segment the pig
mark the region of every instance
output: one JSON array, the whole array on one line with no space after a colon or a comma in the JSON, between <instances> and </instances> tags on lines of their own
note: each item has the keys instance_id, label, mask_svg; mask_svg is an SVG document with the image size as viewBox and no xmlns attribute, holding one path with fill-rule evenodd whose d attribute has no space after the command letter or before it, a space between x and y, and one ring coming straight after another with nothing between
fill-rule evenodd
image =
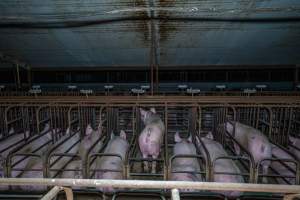
<instances>
[{"instance_id":1,"label":"pig","mask_svg":"<svg viewBox=\"0 0 300 200\"><path fill-rule=\"evenodd\" d=\"M50 141L51 141L51 132L47 132L47 133L40 137L35 139L21 148L16 154L21 153L31 153L35 151L38 148ZM30 157L23 160L15 166L14 167L14 168L25 169L30 169L29 166L33 165L33 164L37 159L34 157ZM34 152L41 155L45 154L49 149L50 145L44 145L38 152ZM19 171L12 171L11 174L12 177L17 177L21 175L23 173ZM15 163L24 158L23 156L16 156L12 159L12 163Z\"/></svg>"},{"instance_id":2,"label":"pig","mask_svg":"<svg viewBox=\"0 0 300 200\"><path fill-rule=\"evenodd\" d=\"M11 151L18 146L23 145L24 145L25 141L25 135L22 133L18 134L14 134L13 128L10 129L10 134L13 134L13 135L11 135L7 138L1 141L0 144L0 178L4 178L6 175L5 170L6 172L6 159L10 151ZM0 190L8 190L8 186L0 186Z\"/></svg>"},{"instance_id":3,"label":"pig","mask_svg":"<svg viewBox=\"0 0 300 200\"><path fill-rule=\"evenodd\" d=\"M77 135L74 135L68 139L62 144L57 147L56 148L51 154L58 154L62 153L73 154L77 154L79 148L79 144L77 144L70 149L70 147L76 143L80 138L80 134L78 133L75 134ZM52 169L62 169L66 164L68 162L72 159L72 157L66 156L64 156L60 158L57 156L51 156L50 160L51 168ZM58 172L56 171L51 171L50 169L50 176L52 177ZM55 161L59 158L59 159L56 163ZM66 135L66 137L69 137L69 135ZM55 164L53 165L51 164L55 162ZM65 137L64 137L61 139L65 139ZM68 178L73 178L71 177L70 177ZM68 153L67 151L68 149Z\"/></svg>"},{"instance_id":4,"label":"pig","mask_svg":"<svg viewBox=\"0 0 300 200\"><path fill-rule=\"evenodd\" d=\"M88 124L86 128L85 135L83 139L80 144L79 151L79 153L82 158L87 157L85 156L90 147L98 140L99 140L102 135L102 123L100 122L97 129L98 130L94 130L91 126L91 124ZM102 146L102 144L100 145L98 144L92 151L91 153L95 153L99 152L99 151Z\"/></svg>"},{"instance_id":5,"label":"pig","mask_svg":"<svg viewBox=\"0 0 300 200\"><path fill-rule=\"evenodd\" d=\"M99 170L105 170L103 171L98 171L94 174L97 179L124 179L122 171L124 166L123 165L129 146L129 144L126 138L126 134L125 131L121 130L120 132L120 136L115 136L112 132L110 140L105 148L104 153L111 154L117 154L121 156L122 160L118 157L114 156L104 156L100 158L97 159L96 164L96 169ZM100 189L104 192L110 192L114 191L113 188L102 188ZM108 170L118 170L121 172L116 172L110 171Z\"/></svg>"},{"instance_id":6,"label":"pig","mask_svg":"<svg viewBox=\"0 0 300 200\"><path fill-rule=\"evenodd\" d=\"M293 155L298 159L299 162L300 160L300 138L294 137L293 136L289 136L290 146L289 144L288 148Z\"/></svg>"},{"instance_id":7,"label":"pig","mask_svg":"<svg viewBox=\"0 0 300 200\"><path fill-rule=\"evenodd\" d=\"M23 172L21 176L21 178L43 178L43 162L37 161L32 161L28 167L27 169L31 169ZM29 185L24 185L20 186L13 186L13 189L16 190L33 191L43 191L47 189L47 186L43 186ZM34 170L38 170L39 171L34 171ZM30 171L31 170L33 171Z\"/></svg>"},{"instance_id":8,"label":"pig","mask_svg":"<svg viewBox=\"0 0 300 200\"><path fill-rule=\"evenodd\" d=\"M83 169L82 164L83 163L84 163L87 156L88 151L94 143L98 140L99 140L102 135L102 127L101 123L100 123L97 130L93 129L90 124L87 125L84 138L82 139L76 149L76 153L80 156L81 160L75 160L68 164L66 168L69 169L77 169L75 170ZM83 178L82 175L83 174L79 171L64 171L61 176L63 178ZM92 153L98 153L100 149L101 149L103 145L103 141L99 141L96 145L91 152Z\"/></svg>"},{"instance_id":9,"label":"pig","mask_svg":"<svg viewBox=\"0 0 300 200\"><path fill-rule=\"evenodd\" d=\"M285 176L295 176L295 174L294 172L289 169L291 169L296 171L296 167L294 163L290 162L285 162L283 163L289 167L287 167L285 166L279 162L275 161L272 161L270 167L275 170L278 174ZM280 159L284 159L295 160L295 158L291 155L285 151L281 148L273 144L272 145L272 153L274 157ZM281 178L276 178L277 182L280 184L294 184L296 183L294 178L285 178L286 181L285 181Z\"/></svg>"},{"instance_id":10,"label":"pig","mask_svg":"<svg viewBox=\"0 0 300 200\"><path fill-rule=\"evenodd\" d=\"M144 159L148 158L150 155L153 159L157 159L160 153L160 148L163 141L163 138L165 130L165 126L159 115L156 112L155 108L151 108L150 111L145 111L144 109L140 109L141 119L144 123L145 127L141 133L138 140L139 144L140 150ZM151 173L156 173L156 161L152 161L152 166ZM148 162L144 160L144 171L147 172L149 171Z\"/></svg>"},{"instance_id":11,"label":"pig","mask_svg":"<svg viewBox=\"0 0 300 200\"><path fill-rule=\"evenodd\" d=\"M214 137L210 131L205 137L201 137L202 144L204 144L209 154L210 159L214 163L214 167L213 172L224 172L241 174L240 170L233 160L229 159L221 159L214 161L216 159L220 157L227 156L229 155L227 153L221 144L216 141L214 141ZM226 182L241 183L245 182L242 176L235 175L217 174L213 174L213 180L216 182ZM241 195L241 192L235 191L228 191L224 192L218 192L220 193L227 196L231 198L233 198L237 197ZM206 153L203 146L201 145L198 136L196 140L202 155L206 157Z\"/></svg>"},{"instance_id":12,"label":"pig","mask_svg":"<svg viewBox=\"0 0 300 200\"><path fill-rule=\"evenodd\" d=\"M201 181L201 175L197 173L195 173L200 171L200 166L198 162L197 158L187 157L178 157L173 159L172 164L172 171L176 172L185 171L182 173L172 173L171 176L171 180L178 181ZM184 154L189 155L197 155L195 146L192 142L192 140L191 136L187 139L185 139L181 138L178 132L175 133L174 139L176 143L173 148L173 155L180 155ZM186 191L192 191L190 190L183 190Z\"/></svg>"},{"instance_id":13,"label":"pig","mask_svg":"<svg viewBox=\"0 0 300 200\"><path fill-rule=\"evenodd\" d=\"M226 123L225 127L227 132L233 136L239 143L242 147L246 149L252 156L256 165L260 163L260 161L262 166L263 172L263 174L268 174L268 169L270 165L271 162L266 160L262 162L261 161L265 159L268 159L272 157L272 151L271 144L266 136L260 131L254 128L238 122L235 122L235 132L233 131L234 129L233 125L229 122L226 122ZM237 155L240 155L241 153L240 147L236 144L234 142L234 148ZM262 182L263 180L263 183L267 183L267 178L263 176Z\"/></svg>"}]
</instances>

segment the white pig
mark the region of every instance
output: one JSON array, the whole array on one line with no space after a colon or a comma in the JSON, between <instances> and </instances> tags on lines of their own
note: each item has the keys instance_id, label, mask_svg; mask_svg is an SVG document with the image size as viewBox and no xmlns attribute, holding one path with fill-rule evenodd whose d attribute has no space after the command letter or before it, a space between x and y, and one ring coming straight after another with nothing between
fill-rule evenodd
<instances>
[{"instance_id":1,"label":"white pig","mask_svg":"<svg viewBox=\"0 0 300 200\"><path fill-rule=\"evenodd\" d=\"M109 154L117 154L121 156L122 160L118 157L114 156L101 156L103 157L97 159L96 164L96 169L99 170L105 170L103 171L97 171L94 176L98 179L123 179L123 163L125 160L126 154L128 150L129 146L129 144L127 140L126 139L126 133L122 130L121 129L120 136L115 136L112 132L111 137L111 138L106 147L104 151L104 153ZM110 192L114 190L111 188L104 188L100 190L102 190L105 192ZM121 172L111 171L109 170L116 170Z\"/></svg>"},{"instance_id":2,"label":"white pig","mask_svg":"<svg viewBox=\"0 0 300 200\"><path fill-rule=\"evenodd\" d=\"M219 158L220 157L228 156L227 152L225 150L221 144L213 140L213 136L211 132L210 132L205 136L207 137L201 137L201 141L205 146L209 154L209 156L212 162L214 162L214 167L213 172L232 173L241 174L240 170L233 160L229 159L219 159L215 161L215 159ZM216 182L224 182L243 183L244 181L243 176L235 175L217 174L213 173L213 180ZM229 197L236 197L241 195L241 192L233 191L230 191L226 192L218 192L225 195ZM205 151L198 138L197 139L197 145L199 146L201 153L205 156Z\"/></svg>"},{"instance_id":3,"label":"white pig","mask_svg":"<svg viewBox=\"0 0 300 200\"><path fill-rule=\"evenodd\" d=\"M95 142L99 140L102 135L102 130L101 125L100 123L97 130L93 129L90 124L88 124L85 131L85 135L84 137L77 146L77 151L75 152L79 155L81 159L79 160L75 160L71 162L67 165L66 169L75 169L77 170L75 171L63 171L62 175L60 176L63 178L83 178L82 174L80 171L76 171L83 168L82 164L84 163L87 156L88 151ZM103 144L100 140L90 153L98 153L101 148Z\"/></svg>"},{"instance_id":4,"label":"white pig","mask_svg":"<svg viewBox=\"0 0 300 200\"><path fill-rule=\"evenodd\" d=\"M175 157L172 162L172 167L171 180L178 181L201 181L201 175L196 172L200 172L200 166L198 161L197 158L193 157ZM173 152L173 156L178 155L197 155L196 148L194 144L193 145L191 136L187 139L182 139L177 131L174 137L176 144L174 145ZM175 172L185 171L182 173L177 173ZM191 190L187 190L185 191L189 191Z\"/></svg>"},{"instance_id":5,"label":"white pig","mask_svg":"<svg viewBox=\"0 0 300 200\"><path fill-rule=\"evenodd\" d=\"M254 128L238 122L235 122L235 132L233 131L234 129L233 125L227 121L226 125L226 129L252 156L256 165L261 161L265 159L268 159L272 157L272 153L271 144L266 136L260 131ZM270 163L270 161L264 161L261 163L263 170L263 174L268 174L268 170ZM240 155L241 151L238 145L234 144L234 147L237 155ZM267 183L267 179L265 176L263 179L263 183Z\"/></svg>"},{"instance_id":6,"label":"white pig","mask_svg":"<svg viewBox=\"0 0 300 200\"><path fill-rule=\"evenodd\" d=\"M139 145L143 158L147 159L150 155L153 159L157 159L160 153L160 148L163 141L163 138L165 130L165 126L159 115L156 112L154 108L151 108L150 111L146 111L142 109L140 109L141 118L144 123L145 127L141 133L139 137ZM156 161L152 161L152 168L151 173L156 173ZM144 171L147 172L149 171L148 163L146 160L144 163Z\"/></svg>"}]
</instances>

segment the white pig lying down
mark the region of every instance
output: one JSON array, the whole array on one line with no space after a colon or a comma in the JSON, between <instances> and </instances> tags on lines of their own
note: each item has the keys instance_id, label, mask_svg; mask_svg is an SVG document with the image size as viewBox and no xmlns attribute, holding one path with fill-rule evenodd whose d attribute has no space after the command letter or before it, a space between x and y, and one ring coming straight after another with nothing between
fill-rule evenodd
<instances>
[{"instance_id":1,"label":"white pig lying down","mask_svg":"<svg viewBox=\"0 0 300 200\"><path fill-rule=\"evenodd\" d=\"M78 179L83 178L82 173L83 166L81 165L84 163L87 156L88 150L101 138L102 134L102 130L100 126L99 126L97 130L93 129L90 124L88 124L85 131L85 135L84 137L76 147L76 151L74 153L78 154L80 156L81 160L76 159L70 162L65 168L65 169L69 169L71 170L70 171L66 170L61 174L61 178L76 178ZM92 149L91 153L95 153L99 152L103 145L103 141L99 141L96 146ZM62 168L65 164L66 163L62 163L62 165L55 168ZM76 169L73 172L71 169ZM69 152L72 153L74 152Z\"/></svg>"},{"instance_id":2,"label":"white pig lying down","mask_svg":"<svg viewBox=\"0 0 300 200\"><path fill-rule=\"evenodd\" d=\"M271 144L266 136L260 131L252 127L238 122L234 122L235 126L235 133L234 130L233 132L234 128L231 122L226 122L226 131L230 134L237 140L239 144L249 152L253 158L255 163L253 164L258 165L262 160L266 159L270 159L272 156L272 151ZM263 174L268 174L268 169L269 167L271 162L266 160L266 161L262 162L261 164L263 172ZM238 145L234 143L234 148L237 155L241 155L241 150L239 146ZM267 183L267 178L263 177L262 181L263 183Z\"/></svg>"},{"instance_id":3,"label":"white pig lying down","mask_svg":"<svg viewBox=\"0 0 300 200\"><path fill-rule=\"evenodd\" d=\"M289 136L289 139L290 143L288 147L288 148L293 155L297 157L295 158L299 159L297 160L300 161L300 138L292 136Z\"/></svg>"},{"instance_id":4,"label":"white pig lying down","mask_svg":"<svg viewBox=\"0 0 300 200\"><path fill-rule=\"evenodd\" d=\"M195 157L175 157L172 162L172 165L171 180L178 181L201 181L202 179L201 174L199 174L200 170L200 166L197 158ZM173 148L173 156L188 155L197 155L196 148L194 144L193 145L191 136L187 139L181 138L178 132L177 131L174 138L176 143ZM193 191L191 190L182 190L185 191ZM180 173L175 173L177 172L182 172Z\"/></svg>"},{"instance_id":5,"label":"white pig lying down","mask_svg":"<svg viewBox=\"0 0 300 200\"><path fill-rule=\"evenodd\" d=\"M7 157L11 151L25 144L26 140L24 139L31 139L29 138L30 136L29 131L26 131L25 134L23 133L14 134L15 132L13 127L12 127L9 132L9 134L10 136L4 140L0 142L0 178L2 178L6 175L4 173L6 162ZM45 127L41 133L42 134L48 131L50 127L49 128L49 124L46 124ZM20 166L24 166L27 164L28 164L29 159L26 160L20 164ZM0 190L8 190L9 187L7 186L0 186ZM13 177L15 177L22 172L14 172L13 175ZM26 152L25 148L22 149ZM32 144L35 145L36 145L36 143ZM49 135L45 136L48 137ZM21 158L16 158L19 159Z\"/></svg>"},{"instance_id":6,"label":"white pig lying down","mask_svg":"<svg viewBox=\"0 0 300 200\"><path fill-rule=\"evenodd\" d=\"M40 157L32 156L28 156L30 157L26 158L19 163L15 166L11 173L11 177L30 178L42 178L43 176L44 163L43 159L40 158L44 156L45 156L47 152L51 149L52 145L52 135L51 131L44 131L45 134L38 137L32 141L21 148L16 154L21 153L33 153L37 155L40 155ZM13 186L14 191L15 190L35 191L39 191L44 190L48 187L42 186ZM65 135L57 141L57 143L61 142L63 140L68 137L69 137L69 135ZM18 156L13 159L14 163L15 162L19 161L23 156ZM25 169L25 171L18 171L15 169Z\"/></svg>"},{"instance_id":7,"label":"white pig lying down","mask_svg":"<svg viewBox=\"0 0 300 200\"><path fill-rule=\"evenodd\" d=\"M229 159L220 159L216 160L217 158L222 157L227 157L228 155L227 153L221 144L216 141L214 141L213 136L211 132L209 132L205 137L201 137L201 140L205 146L209 154L212 163L213 162L214 162L214 166L213 173L214 171L213 180L215 182L226 182L239 183L243 183L244 181L243 177L239 175L235 175L217 174L214 172L227 173L225 172L230 173L241 174L240 170L233 160ZM224 192L217 192L232 198L240 196L242 192L234 191L228 191ZM202 154L205 156L205 151L200 143L199 138L197 138L197 144Z\"/></svg>"},{"instance_id":8,"label":"white pig lying down","mask_svg":"<svg viewBox=\"0 0 300 200\"><path fill-rule=\"evenodd\" d=\"M0 177L4 177L4 171L2 170L5 170L6 159L10 151L11 151L17 147L22 145L26 142L24 133L18 133L20 134L16 134L12 135L5 139L1 141L0 142Z\"/></svg>"},{"instance_id":9,"label":"white pig lying down","mask_svg":"<svg viewBox=\"0 0 300 200\"><path fill-rule=\"evenodd\" d=\"M152 108L148 111L143 110L145 109L140 109L141 119L144 123L145 127L142 131L139 137L139 145L143 158L147 159L150 155L154 160L158 158L161 150L160 146L161 147L165 130L165 126L162 120L158 114L156 114L156 112L155 108ZM157 161L153 161L152 166L151 173L156 173L156 165ZM144 161L144 171L147 172L149 171L148 161Z\"/></svg>"},{"instance_id":10,"label":"white pig lying down","mask_svg":"<svg viewBox=\"0 0 300 200\"><path fill-rule=\"evenodd\" d=\"M280 184L295 184L296 182L295 178L291 178L296 176L296 166L293 162L289 162L289 161L296 160L295 156L294 156L283 149L276 145L272 144L272 153L273 157L278 159L282 159L283 162L282 163L277 161L272 161L270 166L272 170L268 170L271 171L275 170L274 171L276 172L272 174L278 174L283 176L286 178L276 178L276 181Z\"/></svg>"},{"instance_id":11,"label":"white pig lying down","mask_svg":"<svg viewBox=\"0 0 300 200\"><path fill-rule=\"evenodd\" d=\"M95 176L98 179L123 179L123 172L124 162L126 158L126 154L128 150L129 146L129 144L126 138L126 134L125 131L121 130L120 132L120 136L115 136L112 132L111 137L111 138L106 147L103 153L106 154L115 154L121 156L119 157L115 156L102 156L96 160L96 170L102 170L100 171L96 171ZM114 190L115 189L108 187L110 188L98 188L104 192L113 192ZM123 158L121 160L120 157Z\"/></svg>"}]
</instances>

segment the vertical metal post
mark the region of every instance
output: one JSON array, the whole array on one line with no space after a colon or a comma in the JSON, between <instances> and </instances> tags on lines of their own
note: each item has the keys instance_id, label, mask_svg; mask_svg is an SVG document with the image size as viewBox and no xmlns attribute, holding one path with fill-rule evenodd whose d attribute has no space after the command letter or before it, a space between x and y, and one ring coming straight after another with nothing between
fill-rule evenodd
<instances>
[{"instance_id":1,"label":"vertical metal post","mask_svg":"<svg viewBox=\"0 0 300 200\"><path fill-rule=\"evenodd\" d=\"M297 86L299 82L299 65L296 65L294 76L294 90L297 90Z\"/></svg>"},{"instance_id":2,"label":"vertical metal post","mask_svg":"<svg viewBox=\"0 0 300 200\"><path fill-rule=\"evenodd\" d=\"M180 194L178 189L172 189L171 192L172 196L172 200L180 200Z\"/></svg>"},{"instance_id":3,"label":"vertical metal post","mask_svg":"<svg viewBox=\"0 0 300 200\"><path fill-rule=\"evenodd\" d=\"M16 71L17 75L16 73L17 77L17 88L20 89L21 87L20 75L19 64L16 64Z\"/></svg>"},{"instance_id":4,"label":"vertical metal post","mask_svg":"<svg viewBox=\"0 0 300 200\"><path fill-rule=\"evenodd\" d=\"M32 85L31 69L29 66L28 66L27 76L28 86L30 89Z\"/></svg>"}]
</instances>

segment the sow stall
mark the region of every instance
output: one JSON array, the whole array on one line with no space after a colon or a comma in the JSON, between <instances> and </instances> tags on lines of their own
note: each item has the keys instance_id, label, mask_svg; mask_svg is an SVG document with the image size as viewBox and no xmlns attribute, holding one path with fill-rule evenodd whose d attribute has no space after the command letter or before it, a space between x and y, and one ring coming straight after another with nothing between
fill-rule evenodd
<instances>
[{"instance_id":1,"label":"sow stall","mask_svg":"<svg viewBox=\"0 0 300 200\"><path fill-rule=\"evenodd\" d=\"M131 146L123 163L123 172L125 179L169 180L171 173L177 173L172 168L172 160L177 158L171 155L174 144L174 135L177 131L184 137L192 136L194 144L197 138L202 138L207 132L212 132L216 140L223 145L229 156L221 159L232 159L240 168L242 173L234 175L244 177L246 183L261 183L262 177L267 177L271 184L299 185L299 161L295 156L293 160L273 157L270 161L279 163L291 173L281 175L271 168L270 174L263 174L260 165L255 165L251 154L241 147L243 154L235 155L234 145L240 145L221 125L227 122L233 124L237 121L259 129L268 137L270 141L289 154L292 147L298 149L288 140L288 136L300 137L298 131L299 123L299 104L278 104L206 103L198 102L178 103L170 102L152 103L148 102L128 103L100 103L84 101L78 102L32 102L25 103L0 104L6 112L0 113L5 120L1 125L1 142L10 140L17 135L21 135L18 141L20 145L14 144L4 148L0 152L8 151L5 160L7 161L4 166L4 177L12 177L12 171L34 171L39 172L38 178L59 178L62 173L70 171L79 171L80 178L95 178L94 175L97 170L94 164L95 160L105 156L119 156L117 155L106 155L102 153L113 132L117 134L123 129L127 134L127 140ZM138 143L138 137L143 127L140 117L140 108L148 109L154 106L166 125L166 132L162 146L160 157L156 160L158 164L158 174L144 173L142 166L144 160L140 154ZM89 123L95 130L101 121L102 136L98 141L94 141L86 155L82 157L72 150L78 145L85 134L85 129ZM196 172L202 174L205 181L213 181L213 175L218 172L213 171L214 161L206 155L202 155L197 148L198 155L194 156L199 162L202 171ZM23 146L37 140L49 132L51 136L46 154L38 154L39 150L46 146L42 144L30 152L25 154L19 152ZM18 162L31 157L41 160L42 167L38 169L17 169ZM217 194L205 194L201 193L195 194L183 194L189 198L193 196L205 196L215 198L221 197ZM80 168L68 168L72 162L78 161L82 164ZM162 198L168 198L168 194L158 189L158 192L163 192ZM118 192L114 198L119 198L124 192L120 194ZM84 191L88 191L87 185L83 185ZM192 157L189 155L181 155L180 157ZM12 159L18 155L20 159ZM153 159L148 158L151 163ZM139 195L137 191L134 195ZM133 194L123 194L129 196ZM59 161L63 164L58 165Z\"/></svg>"}]
</instances>

